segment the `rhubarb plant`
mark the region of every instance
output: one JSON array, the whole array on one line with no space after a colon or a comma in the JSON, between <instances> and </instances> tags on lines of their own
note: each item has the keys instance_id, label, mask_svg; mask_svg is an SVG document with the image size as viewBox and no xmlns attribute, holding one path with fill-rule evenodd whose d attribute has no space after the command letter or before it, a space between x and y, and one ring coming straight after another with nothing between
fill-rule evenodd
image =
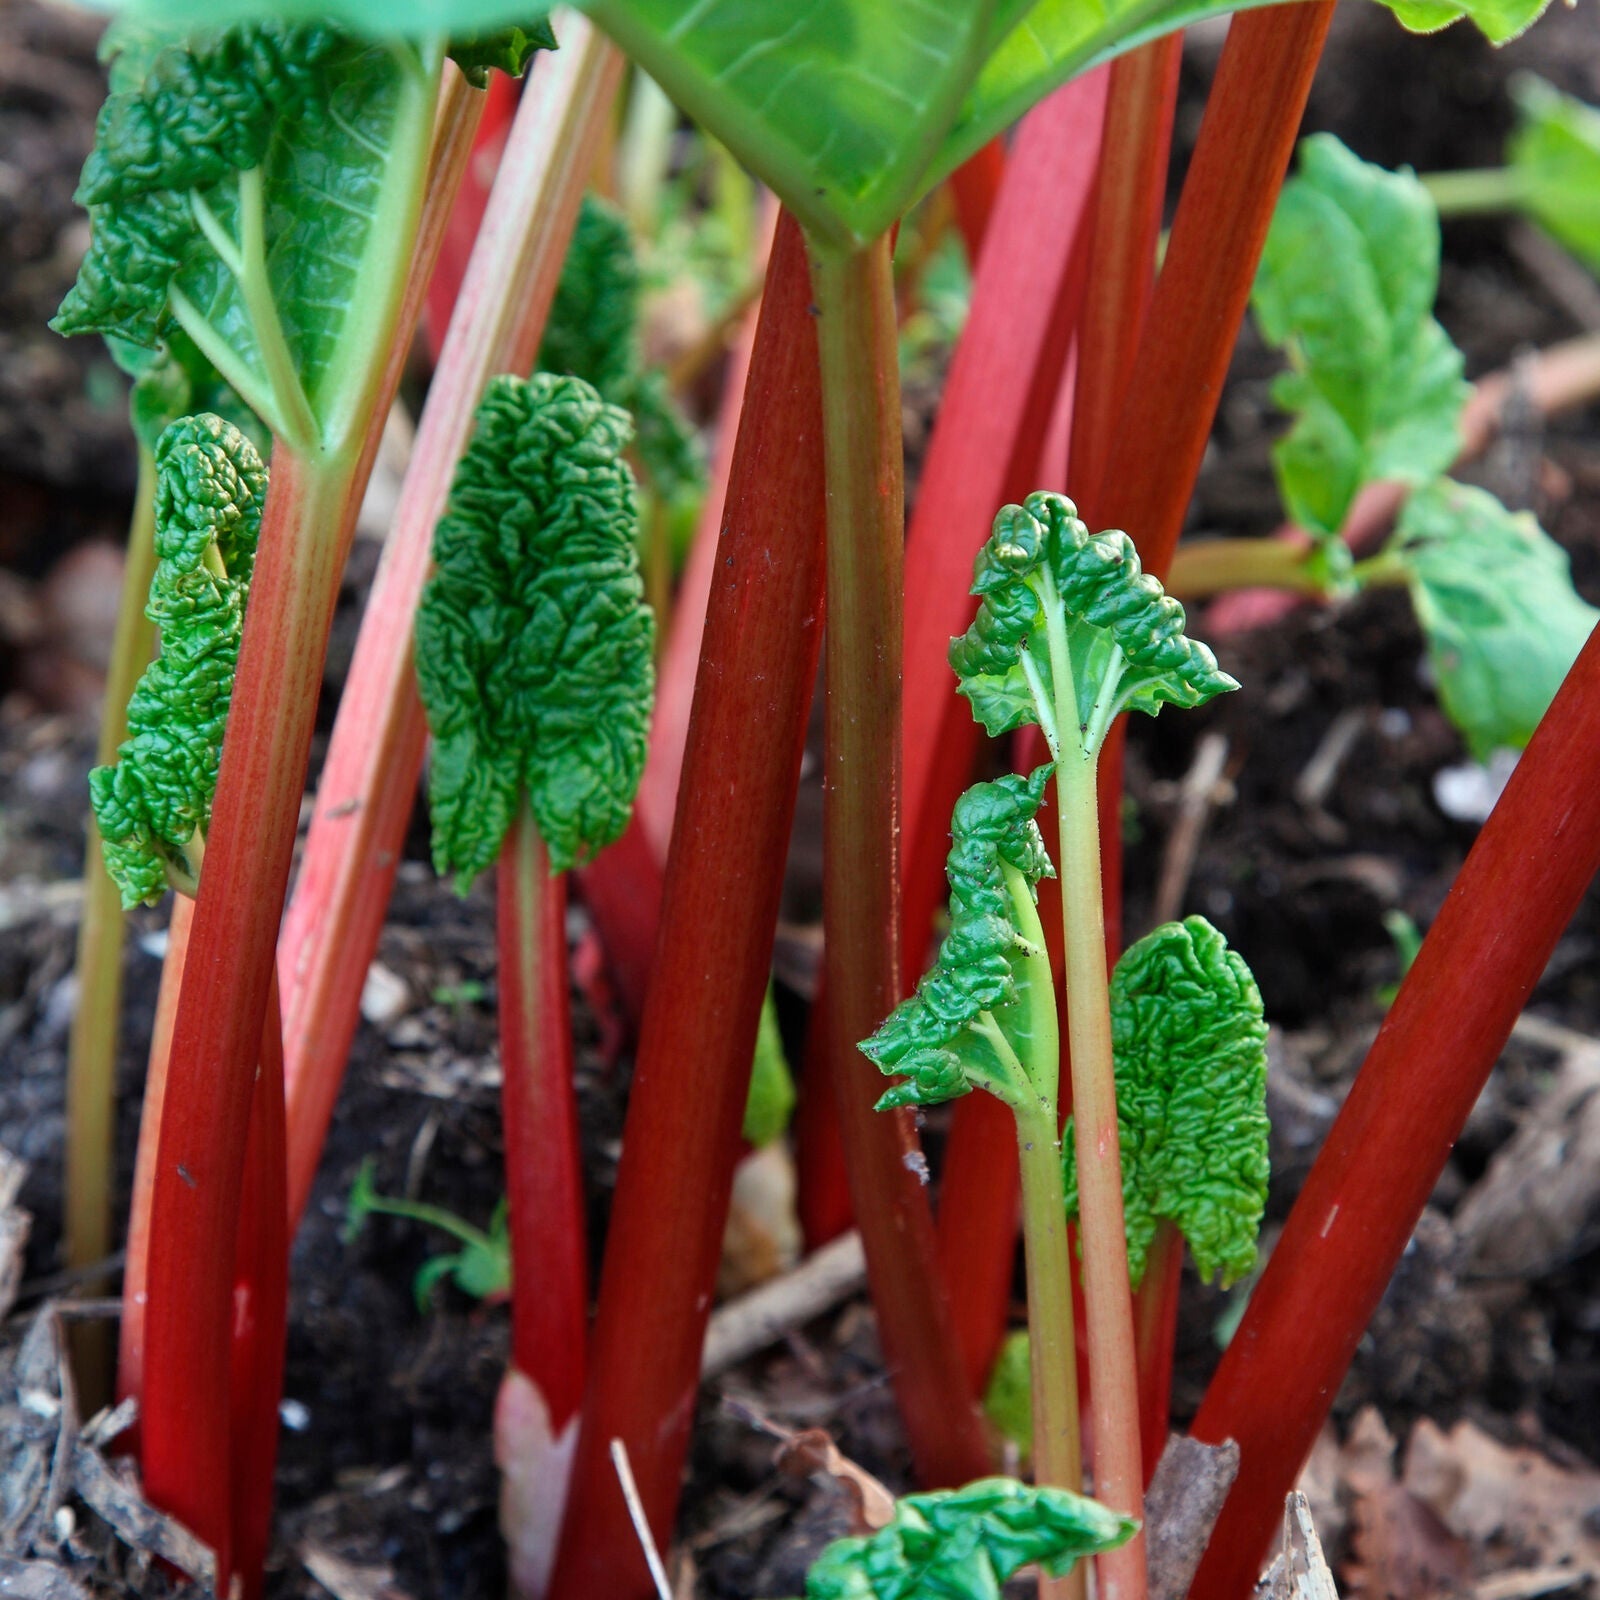
<instances>
[{"instance_id":1,"label":"rhubarb plant","mask_svg":"<svg viewBox=\"0 0 1600 1600\"><path fill-rule=\"evenodd\" d=\"M1141 1485L1121 1175L1114 1136L1117 1115L1104 961L1096 789L1097 759L1114 716L1128 708L1156 714L1164 703L1192 707L1237 686L1206 647L1186 636L1183 608L1145 574L1125 533L1091 534L1062 495L1039 493L1001 510L975 564L976 619L950 647L950 660L975 716L993 736L1032 724L1042 728L1052 760L1025 778L1013 776L969 790L956 807L949 869L953 922L934 970L861 1048L883 1071L903 1077L879 1106L939 1103L981 1086L1011 1106L1019 1127L1032 1334L1035 1465L1040 1481L1075 1486L1079 1472L1072 1324L1057 1127L1059 1048L1054 991L1033 891L1052 868L1034 819L1048 780L1056 779L1074 1102L1085 1191L1085 1282L1095 1402L1096 1484L1110 1504L1138 1505ZM1136 1589L1138 1566L1119 1570Z\"/></svg>"},{"instance_id":2,"label":"rhubarb plant","mask_svg":"<svg viewBox=\"0 0 1600 1600\"><path fill-rule=\"evenodd\" d=\"M907 1496L896 1501L892 1520L870 1535L842 1538L827 1546L807 1574L806 1600L1000 1600L1006 1581L1031 1562L1053 1577L1063 1577L1079 1559L1118 1547L1133 1535L1139 1524L1088 1499L1058 1489L1034 1487L996 1476L955 1489Z\"/></svg>"},{"instance_id":3,"label":"rhubarb plant","mask_svg":"<svg viewBox=\"0 0 1600 1600\"><path fill-rule=\"evenodd\" d=\"M634 481L623 456L632 431L628 417L579 378L540 373L530 381L501 376L490 383L434 539L435 573L425 589L416 624L417 677L434 739L429 785L435 866L464 892L479 873L498 859L501 1044L512 1279L512 1362L496 1406L497 1459L503 1470L502 1517L516 1593L537 1596L548 1580L582 1394L588 1301L585 1235L568 1013L563 873L618 837L628 821L646 755L653 684L654 621L641 599Z\"/></svg>"}]
</instances>

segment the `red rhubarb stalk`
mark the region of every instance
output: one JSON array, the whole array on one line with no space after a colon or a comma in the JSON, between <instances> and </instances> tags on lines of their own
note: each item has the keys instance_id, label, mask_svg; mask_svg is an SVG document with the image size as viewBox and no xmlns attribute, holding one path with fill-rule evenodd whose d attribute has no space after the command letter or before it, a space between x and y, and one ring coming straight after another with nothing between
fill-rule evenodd
<instances>
[{"instance_id":1,"label":"red rhubarb stalk","mask_svg":"<svg viewBox=\"0 0 1600 1600\"><path fill-rule=\"evenodd\" d=\"M1475 843L1395 1000L1287 1222L1196 1419L1194 1433L1204 1440L1236 1439L1241 1447L1241 1470L1191 1591L1194 1600L1235 1600L1249 1591L1273 1528L1373 1312L1520 1011L1600 864L1600 634L1594 634L1579 656Z\"/></svg>"},{"instance_id":2,"label":"red rhubarb stalk","mask_svg":"<svg viewBox=\"0 0 1600 1600\"><path fill-rule=\"evenodd\" d=\"M503 1125L513 1271L511 1364L496 1404L496 1459L502 1470L502 1526L514 1539L509 1554L514 1594L542 1595L548 1581L582 1397L588 1299L587 1251L568 998L564 876L551 876L548 854L525 800L500 853L498 876L497 922Z\"/></svg>"},{"instance_id":3,"label":"red rhubarb stalk","mask_svg":"<svg viewBox=\"0 0 1600 1600\"><path fill-rule=\"evenodd\" d=\"M537 351L585 181L598 125L607 112L622 66L616 51L575 17L565 29L563 49L539 60L518 117L420 424L394 527L386 543L334 728L296 888L280 942L279 965L284 987L291 1220L297 1222L307 1202L359 1014L359 994L377 944L414 799L426 732L412 665L411 623L429 566L430 541L484 386L496 370L526 371Z\"/></svg>"},{"instance_id":4,"label":"red rhubarb stalk","mask_svg":"<svg viewBox=\"0 0 1600 1600\"><path fill-rule=\"evenodd\" d=\"M803 244L793 221L781 221L762 305L732 469L665 881L659 954L643 1021L603 1269L571 1495L552 1592L563 1600L602 1593L615 1600L642 1600L655 1592L612 1466L611 1440L624 1441L654 1537L667 1541L676 1508L747 1093L759 1015L768 979L781 882L821 632L823 492L819 383Z\"/></svg>"},{"instance_id":5,"label":"red rhubarb stalk","mask_svg":"<svg viewBox=\"0 0 1600 1600\"><path fill-rule=\"evenodd\" d=\"M856 253L813 250L811 272L822 382L827 494L827 616L823 834L825 1042L839 1110L846 1168L883 1344L919 1477L931 1486L961 1483L986 1469L987 1452L978 1414L970 1402L947 1294L938 1269L932 1214L917 1168L919 1155L909 1111L877 1112L878 1087L857 1058L857 1047L901 998L899 832L902 609L904 578L903 470L895 311L888 235Z\"/></svg>"},{"instance_id":6,"label":"red rhubarb stalk","mask_svg":"<svg viewBox=\"0 0 1600 1600\"><path fill-rule=\"evenodd\" d=\"M957 223L963 238L969 263L975 270L981 258L981 248L1001 189L1006 167L1005 141L997 137L981 148L955 171L949 180Z\"/></svg>"}]
</instances>

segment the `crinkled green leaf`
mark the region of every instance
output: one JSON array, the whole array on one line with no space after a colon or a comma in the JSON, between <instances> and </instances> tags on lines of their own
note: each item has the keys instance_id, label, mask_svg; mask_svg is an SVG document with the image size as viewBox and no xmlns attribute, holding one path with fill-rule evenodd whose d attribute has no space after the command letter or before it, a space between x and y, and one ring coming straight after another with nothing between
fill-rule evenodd
<instances>
[{"instance_id":1,"label":"crinkled green leaf","mask_svg":"<svg viewBox=\"0 0 1600 1600\"><path fill-rule=\"evenodd\" d=\"M1001 1067L988 1040L970 1029L984 1011L992 1011L1009 1037L1006 1021L1027 1016L1023 984L1026 976L1007 867L1021 875L1030 892L1041 876L1055 876L1034 819L1052 768L1045 765L1026 778L1013 774L971 788L958 800L952 820L953 844L947 860L951 924L932 969L860 1049L883 1073L904 1078L878 1100L878 1109L943 1103L979 1085L1010 1099L1009 1074ZM1025 1046L1016 1052L1026 1061Z\"/></svg>"},{"instance_id":2,"label":"crinkled green leaf","mask_svg":"<svg viewBox=\"0 0 1600 1600\"><path fill-rule=\"evenodd\" d=\"M538 16L523 26L518 24L452 37L448 53L470 83L479 88L487 87L490 70L497 70L513 78L522 78L534 54L541 50L555 50L558 45L547 16Z\"/></svg>"},{"instance_id":3,"label":"crinkled green leaf","mask_svg":"<svg viewBox=\"0 0 1600 1600\"><path fill-rule=\"evenodd\" d=\"M893 1520L870 1536L841 1539L827 1546L807 1576L806 1600L1000 1600L1004 1583L1020 1568L1034 1562L1054 1577L1063 1575L1082 1557L1119 1547L1135 1534L1139 1523L1088 1499L1057 1488L1028 1486L1010 1478L984 1478L962 1488L907 1496L897 1500Z\"/></svg>"},{"instance_id":4,"label":"crinkled green leaf","mask_svg":"<svg viewBox=\"0 0 1600 1600\"><path fill-rule=\"evenodd\" d=\"M1513 80L1512 90L1519 121L1507 145L1507 160L1521 185L1521 204L1541 226L1582 260L1594 272L1600 275L1600 110L1560 91L1536 76L1523 73Z\"/></svg>"},{"instance_id":5,"label":"crinkled green leaf","mask_svg":"<svg viewBox=\"0 0 1600 1600\"><path fill-rule=\"evenodd\" d=\"M1070 501L1057 494L1037 492L1023 504L1003 507L975 563L972 592L982 600L973 624L950 645L949 658L975 716L993 736L1042 719L1023 661L1035 672L1048 701L1056 692L1048 642L1051 623L1065 630L1076 704L1073 727L1060 729L1063 741L1104 728L1117 711L1130 708L1156 714L1164 702L1190 708L1239 685L1219 668L1209 648L1185 635L1185 610L1152 575L1143 573L1132 541L1120 530L1091 535Z\"/></svg>"},{"instance_id":6,"label":"crinkled green leaf","mask_svg":"<svg viewBox=\"0 0 1600 1600\"><path fill-rule=\"evenodd\" d=\"M788 1127L796 1096L795 1086L783 1046L772 987L769 983L761 1011L742 1130L743 1137L752 1147L761 1148L781 1137Z\"/></svg>"},{"instance_id":7,"label":"crinkled green leaf","mask_svg":"<svg viewBox=\"0 0 1600 1600\"><path fill-rule=\"evenodd\" d=\"M1402 564L1425 636L1442 704L1477 759L1484 759L1497 747L1524 747L1600 615L1573 591L1568 557L1528 513L1511 513L1487 492L1441 479L1410 496L1386 553Z\"/></svg>"},{"instance_id":8,"label":"crinkled green leaf","mask_svg":"<svg viewBox=\"0 0 1600 1600\"><path fill-rule=\"evenodd\" d=\"M1465 17L1469 17L1491 43L1502 44L1518 36L1543 14L1551 0L1381 0L1408 30L1419 33L1435 32Z\"/></svg>"},{"instance_id":9,"label":"crinkled green leaf","mask_svg":"<svg viewBox=\"0 0 1600 1600\"><path fill-rule=\"evenodd\" d=\"M644 604L635 548L637 512L632 475L622 457L630 434L628 419L579 378L541 373L528 382L503 376L491 382L434 538L435 572L425 591L415 626L418 678L435 741L429 780L435 865L464 888L494 860L524 791L556 871L583 861L619 835L628 821L645 758L654 682L652 614Z\"/></svg>"},{"instance_id":10,"label":"crinkled green leaf","mask_svg":"<svg viewBox=\"0 0 1600 1600\"><path fill-rule=\"evenodd\" d=\"M270 435L253 413L180 329L174 329L156 350L134 345L111 334L104 340L114 361L132 380L129 402L131 423L139 442L152 451L164 430L181 417L203 412L219 415L246 435L261 454L270 451Z\"/></svg>"},{"instance_id":11,"label":"crinkled green leaf","mask_svg":"<svg viewBox=\"0 0 1600 1600\"><path fill-rule=\"evenodd\" d=\"M88 781L108 867L126 907L158 900L169 885L169 871L193 880L188 852L195 833L209 821L267 480L260 458L243 434L219 417L203 415L181 419L162 434L156 449L155 541L158 560L146 614L160 629L160 653L142 677L128 704L128 733L114 765L94 768ZM220 561L226 575L216 573L211 560Z\"/></svg>"},{"instance_id":12,"label":"crinkled green leaf","mask_svg":"<svg viewBox=\"0 0 1600 1600\"><path fill-rule=\"evenodd\" d=\"M1160 1220L1174 1222L1188 1241L1202 1279L1220 1272L1225 1286L1246 1274L1253 1264L1269 1179L1265 1025L1260 994L1248 967L1204 917L1192 916L1157 928L1124 952L1111 978L1110 996L1130 1279L1137 1286L1143 1276L1149 1248ZM1076 1161L1071 1133L1063 1138L1063 1163L1069 1215L1077 1211Z\"/></svg>"},{"instance_id":13,"label":"crinkled green leaf","mask_svg":"<svg viewBox=\"0 0 1600 1600\"><path fill-rule=\"evenodd\" d=\"M1420 484L1448 467L1460 448L1459 416L1468 394L1461 356L1432 314L1439 272L1440 240L1437 213L1426 191L1410 172L1394 173L1361 161L1330 135L1317 135L1302 143L1298 175L1284 187L1270 228L1254 290L1253 304L1264 339L1285 351L1291 366L1274 384L1273 397L1296 421L1272 452L1281 494L1291 517L1315 533L1335 535L1361 486L1377 479Z\"/></svg>"},{"instance_id":14,"label":"crinkled green leaf","mask_svg":"<svg viewBox=\"0 0 1600 1600\"><path fill-rule=\"evenodd\" d=\"M53 326L63 333L100 332L150 349L172 340L181 324L230 353L229 377L280 432L286 415L276 404L262 340L239 280L202 229L201 217L213 217L246 277L274 304L288 356L315 417L335 401L341 331L361 316L379 254L393 248L380 223L391 136L407 107L415 114L421 90L402 94L402 84L421 71L405 49L374 46L324 22L263 22L207 31L154 50L147 39L119 56L118 82L137 82L106 100L76 197L89 209L92 242ZM263 242L258 260L242 252L245 174L259 175Z\"/></svg>"},{"instance_id":15,"label":"crinkled green leaf","mask_svg":"<svg viewBox=\"0 0 1600 1600\"><path fill-rule=\"evenodd\" d=\"M592 195L585 196L564 265L537 363L543 370L583 377L610 403L628 411L634 419L636 452L651 487L666 500L704 485L704 455L694 429L673 401L660 374L643 371L638 329L641 279L629 226L618 210Z\"/></svg>"}]
</instances>

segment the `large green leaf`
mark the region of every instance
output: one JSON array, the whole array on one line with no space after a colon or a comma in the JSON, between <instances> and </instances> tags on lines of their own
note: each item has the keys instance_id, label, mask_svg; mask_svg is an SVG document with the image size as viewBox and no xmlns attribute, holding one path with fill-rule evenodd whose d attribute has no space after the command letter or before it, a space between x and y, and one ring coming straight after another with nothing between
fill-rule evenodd
<instances>
[{"instance_id":1,"label":"large green leaf","mask_svg":"<svg viewBox=\"0 0 1600 1600\"><path fill-rule=\"evenodd\" d=\"M1034 1053L1035 1003L1048 1003L1053 1018L1053 995L1035 995L1036 976L1018 923L1030 919L1034 886L1041 877L1054 875L1034 818L1052 769L1043 765L1027 778L1013 774L971 787L958 800L952 820L952 847L947 861L951 924L931 971L860 1048L881 1071L903 1079L880 1098L878 1108L938 1104L982 1086L1014 1105L1025 1088L1008 1063L1001 1060L981 1021L989 1013L1026 1069ZM1047 964L1042 988L1049 989Z\"/></svg>"},{"instance_id":2,"label":"large green leaf","mask_svg":"<svg viewBox=\"0 0 1600 1600\"><path fill-rule=\"evenodd\" d=\"M202 415L182 419L167 428L156 445L155 547L158 558L146 613L160 630L160 655L146 670L128 703L128 733L114 764L92 770L88 782L109 870L127 907L158 900L174 879L192 890L196 874L189 854L194 837L209 821L267 483L266 471L248 438L218 416Z\"/></svg>"},{"instance_id":3,"label":"large green leaf","mask_svg":"<svg viewBox=\"0 0 1600 1600\"><path fill-rule=\"evenodd\" d=\"M839 1539L827 1547L807 1574L807 1600L1001 1600L1003 1584L1021 1567L1034 1562L1053 1577L1065 1574L1079 1558L1121 1546L1137 1531L1138 1523L1086 1498L1056 1488L1031 1486L999 1477L979 1480L962 1488L907 1496L896 1502L893 1520L870 1536Z\"/></svg>"},{"instance_id":4,"label":"large green leaf","mask_svg":"<svg viewBox=\"0 0 1600 1600\"><path fill-rule=\"evenodd\" d=\"M1460 354L1432 314L1439 273L1439 222L1431 200L1416 178L1362 162L1330 135L1318 135L1303 143L1298 174L1283 190L1268 236L1254 291L1254 308L1264 338L1287 352L1291 367L1273 385L1276 402L1295 415L1294 425L1272 452L1281 492L1290 515L1314 533L1335 534L1362 485L1382 478L1421 484L1445 469L1459 452L1459 415L1468 393Z\"/></svg>"},{"instance_id":5,"label":"large green leaf","mask_svg":"<svg viewBox=\"0 0 1600 1600\"><path fill-rule=\"evenodd\" d=\"M1511 513L1487 492L1441 479L1411 496L1385 553L1405 570L1443 705L1477 759L1485 759L1496 747L1524 747L1600 615L1573 591L1568 557L1528 513Z\"/></svg>"},{"instance_id":6,"label":"large green leaf","mask_svg":"<svg viewBox=\"0 0 1600 1600\"><path fill-rule=\"evenodd\" d=\"M120 85L103 107L77 196L90 210L91 247L54 324L63 333L100 332L152 350L186 335L274 431L309 447L338 416L350 380L364 384L371 351L348 349L347 331L364 327L372 306L388 302L374 287L391 279L395 232L415 210L415 184L431 118L434 78L411 47L373 45L326 23L261 22L207 31L165 46L147 31L123 30L113 76Z\"/></svg>"},{"instance_id":7,"label":"large green leaf","mask_svg":"<svg viewBox=\"0 0 1600 1600\"><path fill-rule=\"evenodd\" d=\"M493 861L524 794L555 871L582 861L619 835L628 821L645 758L653 693L654 618L643 602L636 552L637 512L633 479L622 455L630 435L629 419L578 378L539 373L529 382L503 375L491 382L434 538L435 573L426 587L415 625L418 681L435 742L429 779L435 865L464 888Z\"/></svg>"},{"instance_id":8,"label":"large green leaf","mask_svg":"<svg viewBox=\"0 0 1600 1600\"><path fill-rule=\"evenodd\" d=\"M1130 1278L1136 1287L1143 1277L1149 1248L1160 1219L1174 1221L1188 1241L1203 1279L1220 1271L1226 1285L1247 1274L1254 1262L1268 1179L1265 1025L1260 994L1247 966L1203 917L1195 916L1158 927L1127 950L1114 968L1110 993ZM1063 1162L1069 1214L1077 1213L1075 1142L1069 1133L1063 1140Z\"/></svg>"},{"instance_id":9,"label":"large green leaf","mask_svg":"<svg viewBox=\"0 0 1600 1600\"><path fill-rule=\"evenodd\" d=\"M1116 714L1131 708L1155 715L1163 703L1192 708L1239 685L1221 669L1207 646L1186 636L1184 607L1142 568L1131 540L1120 530L1091 535L1070 501L1056 493L1036 492L1023 504L1003 507L976 559L972 592L982 600L968 632L950 642L949 658L975 716L992 736L1035 722L1043 728L1058 760L1069 746L1093 756ZM1057 708L1056 660L1072 678Z\"/></svg>"},{"instance_id":10,"label":"large green leaf","mask_svg":"<svg viewBox=\"0 0 1600 1600\"><path fill-rule=\"evenodd\" d=\"M1521 203L1541 226L1584 261L1590 270L1600 275L1600 110L1563 93L1541 79L1525 73L1512 82L1519 121L1507 147L1507 158L1519 184Z\"/></svg>"}]
</instances>

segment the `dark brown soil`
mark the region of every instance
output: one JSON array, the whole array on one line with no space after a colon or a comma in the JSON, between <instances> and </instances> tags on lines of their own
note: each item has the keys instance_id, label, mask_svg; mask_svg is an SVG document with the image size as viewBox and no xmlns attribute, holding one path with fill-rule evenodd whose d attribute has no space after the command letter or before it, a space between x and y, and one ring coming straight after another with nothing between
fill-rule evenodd
<instances>
[{"instance_id":1,"label":"dark brown soil","mask_svg":"<svg viewBox=\"0 0 1600 1600\"><path fill-rule=\"evenodd\" d=\"M504 1592L488 1419L507 1348L507 1313L444 1289L420 1312L410 1280L441 1240L412 1224L373 1219L354 1242L343 1236L346 1197L361 1161L376 1156L379 1189L425 1198L483 1226L501 1196L491 903L483 889L461 901L434 880L417 828L378 956L406 991L396 1015L361 1028L314 1198L295 1248L274 1596L323 1594L302 1564L316 1550L391 1573L395 1593L469 1600ZM1433 780L1464 754L1424 680L1420 639L1403 597L1383 593L1216 645L1244 689L1202 713L1142 723L1129 742L1128 935L1145 929L1182 779L1207 731L1227 735L1230 796L1212 814L1183 902L1214 920L1256 970L1276 1032L1273 1220L1281 1221L1383 1012L1378 990L1397 975L1383 913L1399 909L1428 926L1475 832L1439 810ZM85 539L118 537L132 475L116 378L90 348L42 332L82 238L69 198L97 100L92 29L21 4L0 13L0 584L0 794L0 1143L33 1164L23 1202L36 1216L27 1273L41 1291L58 1268L64 1048L74 1000L71 967L82 837L93 722L71 675L13 616L43 603L35 582ZM1340 1420L1373 1401L1397 1435L1416 1417L1473 1418L1507 1438L1550 1437L1600 1461L1600 1238L1591 1228L1557 1269L1529 1281L1481 1283L1457 1276L1452 1214L1543 1088L1550 1057L1514 1043L1467 1129L1335 1408ZM707 1597L797 1594L809 1556L841 1527L832 1497L773 1473L770 1443L722 1409L728 1393L791 1425L829 1428L846 1452L899 1488L909 1471L867 1306L856 1302L707 1389L702 1401L681 1528ZM1427 168L1492 162L1507 124L1506 75L1529 65L1591 99L1600 98L1600 50L1589 15L1553 14L1522 43L1496 54L1463 29L1417 42L1374 7L1340 15L1307 125L1334 128L1364 157ZM1504 228L1481 225L1449 230L1440 312L1476 374L1579 330L1557 291L1506 246ZM1490 458L1478 474L1509 501L1531 504L1572 555L1579 588L1600 602L1600 447L1594 410L1553 423L1525 449ZM1276 425L1265 391L1276 363L1246 330L1191 517L1206 532L1260 531L1280 517L1266 456ZM578 1072L596 1237L601 1234L626 1105L627 1058L606 1059L599 1020L578 995ZM164 915L138 912L127 948L119 1164L129 1171ZM1600 903L1591 895L1552 960L1531 1009L1600 1037ZM1224 1296L1187 1282L1174 1401L1180 1422L1194 1411L1215 1358ZM1337 721L1355 717L1357 731L1318 803L1306 804L1295 787ZM1218 39L1203 32L1189 51L1179 159L1191 143ZM808 906L816 806L802 804L792 906ZM351 575L349 619L372 565L365 546ZM787 993L785 1019L803 1019L802 999Z\"/></svg>"}]
</instances>

